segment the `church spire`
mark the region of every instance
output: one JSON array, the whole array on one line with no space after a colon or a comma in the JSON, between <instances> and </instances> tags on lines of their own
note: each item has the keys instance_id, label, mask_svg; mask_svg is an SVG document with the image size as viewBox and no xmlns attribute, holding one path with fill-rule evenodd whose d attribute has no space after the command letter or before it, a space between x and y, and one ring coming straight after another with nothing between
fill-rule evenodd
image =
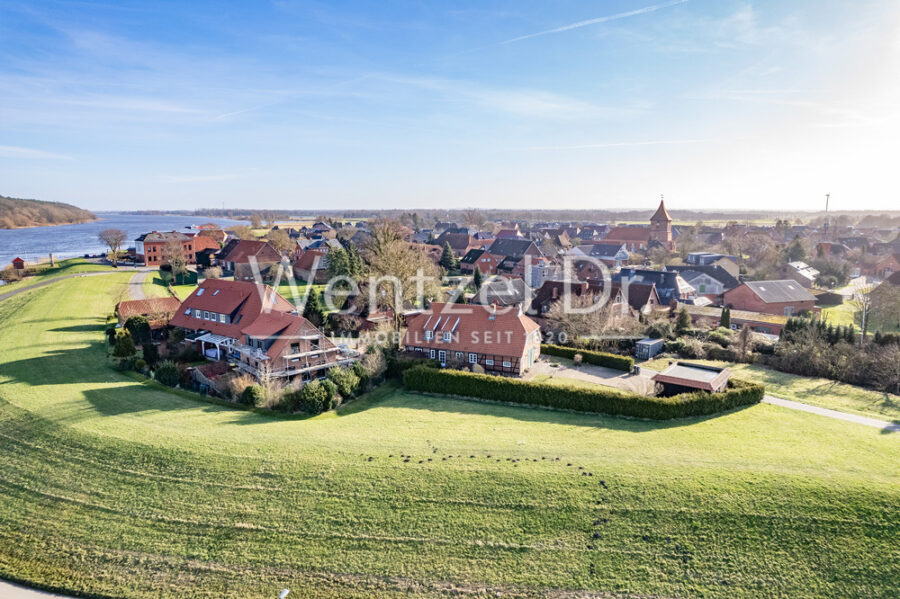
<instances>
[{"instance_id":1,"label":"church spire","mask_svg":"<svg viewBox=\"0 0 900 599\"><path fill-rule=\"evenodd\" d=\"M672 219L666 209L663 196L661 193L659 207L650 220L651 223L654 223L662 221L665 222L672 222Z\"/></svg>"}]
</instances>

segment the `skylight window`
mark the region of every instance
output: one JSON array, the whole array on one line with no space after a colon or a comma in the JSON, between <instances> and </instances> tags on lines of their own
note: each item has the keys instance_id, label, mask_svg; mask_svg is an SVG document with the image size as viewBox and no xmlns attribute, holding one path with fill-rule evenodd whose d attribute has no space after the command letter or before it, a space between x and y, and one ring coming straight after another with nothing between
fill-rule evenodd
<instances>
[{"instance_id":1,"label":"skylight window","mask_svg":"<svg viewBox=\"0 0 900 599\"><path fill-rule=\"evenodd\" d=\"M202 287L197 290L197 297L202 296L205 290L205 288L202 288Z\"/></svg>"},{"instance_id":2,"label":"skylight window","mask_svg":"<svg viewBox=\"0 0 900 599\"><path fill-rule=\"evenodd\" d=\"M213 296L216 296L219 292L221 290L217 289L215 291L214 289Z\"/></svg>"}]
</instances>

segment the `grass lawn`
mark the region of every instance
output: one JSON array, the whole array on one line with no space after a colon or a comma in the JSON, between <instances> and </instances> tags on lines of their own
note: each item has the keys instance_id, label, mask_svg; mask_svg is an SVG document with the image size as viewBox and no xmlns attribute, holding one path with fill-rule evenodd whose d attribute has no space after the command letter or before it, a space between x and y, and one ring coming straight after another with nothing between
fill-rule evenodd
<instances>
[{"instance_id":1,"label":"grass lawn","mask_svg":"<svg viewBox=\"0 0 900 599\"><path fill-rule=\"evenodd\" d=\"M415 395L388 386L336 412L305 419L283 419L206 404L135 381L104 366L103 318L130 278L131 272L93 279L72 279L0 302L0 550L0 575L70 592L133 597L273 597L285 586L301 597L399 597L462 594L515 596L892 597L900 577L896 540L900 534L900 435L763 404L712 418L661 423L502 406Z\"/></svg>"},{"instance_id":2,"label":"grass lawn","mask_svg":"<svg viewBox=\"0 0 900 599\"><path fill-rule=\"evenodd\" d=\"M823 308L822 313L822 318L828 323L836 326L841 325L856 325L855 314L857 309L851 304L846 302L841 304Z\"/></svg>"},{"instance_id":3,"label":"grass lawn","mask_svg":"<svg viewBox=\"0 0 900 599\"><path fill-rule=\"evenodd\" d=\"M162 278L157 273L151 272L144 280L143 287L144 293L149 297L167 297L169 294ZM173 285L172 287L179 299L184 301L196 288L197 284L186 284L184 285Z\"/></svg>"},{"instance_id":4,"label":"grass lawn","mask_svg":"<svg viewBox=\"0 0 900 599\"><path fill-rule=\"evenodd\" d=\"M887 420L900 420L900 396L837 382L821 378L807 377L784 373L758 365L736 364L707 360L686 360L690 361L721 366L726 366L734 372L735 376L746 380L760 382L766 386L766 393L782 398L831 409L876 417ZM660 370L665 368L670 359L657 359L640 364L645 368Z\"/></svg>"},{"instance_id":5,"label":"grass lawn","mask_svg":"<svg viewBox=\"0 0 900 599\"><path fill-rule=\"evenodd\" d=\"M83 258L74 258L57 261L55 268L49 268L36 275L27 277L21 280L8 283L0 286L0 294L18 289L30 287L34 285L53 278L70 275L92 272L112 271L114 269L110 266L90 262Z\"/></svg>"}]
</instances>

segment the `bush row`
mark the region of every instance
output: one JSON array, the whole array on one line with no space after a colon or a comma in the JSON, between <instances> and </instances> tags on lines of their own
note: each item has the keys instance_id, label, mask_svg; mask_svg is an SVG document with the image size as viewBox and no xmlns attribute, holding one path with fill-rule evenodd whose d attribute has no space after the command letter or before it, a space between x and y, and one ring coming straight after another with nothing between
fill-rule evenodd
<instances>
[{"instance_id":1,"label":"bush row","mask_svg":"<svg viewBox=\"0 0 900 599\"><path fill-rule=\"evenodd\" d=\"M585 363L625 371L631 370L634 364L633 358L629 356L624 356L608 353L584 349L579 349L549 344L541 344L541 351L543 354L555 356L559 357L572 358L577 354L581 354Z\"/></svg>"},{"instance_id":2,"label":"bush row","mask_svg":"<svg viewBox=\"0 0 900 599\"><path fill-rule=\"evenodd\" d=\"M727 391L719 393L695 392L668 397L648 397L621 390L599 386L595 389L530 382L510 378L417 366L403 372L403 383L408 390L470 397L503 402L595 413L626 416L659 420L714 414L761 401L764 393L764 387L758 384L732 379Z\"/></svg>"}]
</instances>

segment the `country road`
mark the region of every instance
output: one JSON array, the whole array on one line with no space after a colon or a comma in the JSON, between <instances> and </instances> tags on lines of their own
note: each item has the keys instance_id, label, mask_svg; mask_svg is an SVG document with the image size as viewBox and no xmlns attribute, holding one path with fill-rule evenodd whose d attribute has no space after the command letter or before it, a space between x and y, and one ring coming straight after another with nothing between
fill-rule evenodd
<instances>
[{"instance_id":1,"label":"country road","mask_svg":"<svg viewBox=\"0 0 900 599\"><path fill-rule=\"evenodd\" d=\"M0 580L0 596L4 599L70 599L69 596L61 595L49 592L29 588L15 584Z\"/></svg>"},{"instance_id":2,"label":"country road","mask_svg":"<svg viewBox=\"0 0 900 599\"><path fill-rule=\"evenodd\" d=\"M838 411L775 397L767 394L763 399L763 403L780 406L786 408L810 413L830 418L863 425L881 429L886 432L900 432L900 423L887 421L855 414Z\"/></svg>"}]
</instances>

